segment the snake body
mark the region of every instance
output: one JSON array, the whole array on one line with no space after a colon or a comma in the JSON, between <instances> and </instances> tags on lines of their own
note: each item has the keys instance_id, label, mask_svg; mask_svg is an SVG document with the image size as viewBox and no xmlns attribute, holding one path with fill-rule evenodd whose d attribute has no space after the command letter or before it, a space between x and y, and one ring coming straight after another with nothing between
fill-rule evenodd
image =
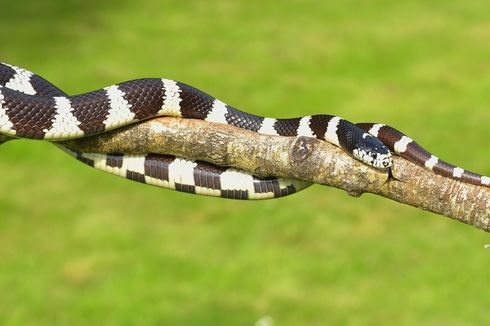
<instances>
[{"instance_id":1,"label":"snake body","mask_svg":"<svg viewBox=\"0 0 490 326\"><path fill-rule=\"evenodd\" d=\"M140 155L113 153L108 154L80 152L58 144L61 149L81 162L91 167L132 180L169 189L196 194L235 199L265 199L282 197L292 194L309 187L311 183L295 179L276 177L259 178L239 169L228 167L222 167L207 162L190 160L173 156L149 153ZM38 97L55 98L64 98L68 96L64 92L41 77L22 68L5 64L0 64L0 85L20 93ZM7 120L0 112L0 125ZM43 112L33 109L33 112L43 116ZM3 98L0 92L0 104L4 103ZM65 139L66 135L57 136L61 139Z\"/></svg>"},{"instance_id":2,"label":"snake body","mask_svg":"<svg viewBox=\"0 0 490 326\"><path fill-rule=\"evenodd\" d=\"M41 77L27 70L7 64L0 64L0 134L21 138L42 139L54 141L83 137L100 133L157 116L171 116L198 119L227 124L265 134L288 136L303 136L314 137L335 144L357 159L376 168L387 169L391 167L391 151L438 174L472 184L490 187L490 178L467 171L438 159L400 131L385 125L374 123L354 124L334 115L318 115L287 119L278 119L261 117L240 111L189 85L168 79L148 78L129 81L79 95L69 96ZM149 154L145 155L84 153L64 148L75 158L93 167L134 180L186 192L241 199L257 199L278 197L290 194L307 187L308 183L290 179L272 177L263 179L255 177L243 171L166 155Z\"/></svg>"}]
</instances>

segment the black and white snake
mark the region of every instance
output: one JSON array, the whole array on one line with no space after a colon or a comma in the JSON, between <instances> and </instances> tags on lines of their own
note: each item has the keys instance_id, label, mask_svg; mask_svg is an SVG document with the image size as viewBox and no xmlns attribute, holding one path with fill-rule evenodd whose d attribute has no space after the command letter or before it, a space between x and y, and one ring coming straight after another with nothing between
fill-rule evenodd
<instances>
[{"instance_id":1,"label":"black and white snake","mask_svg":"<svg viewBox=\"0 0 490 326\"><path fill-rule=\"evenodd\" d=\"M83 137L100 133L157 116L169 116L198 119L227 124L265 134L287 136L305 136L318 138L339 146L358 160L379 169L389 169L391 165L391 151L440 175L481 186L490 187L490 178L473 173L447 163L432 155L404 134L389 126L373 123L354 124L333 115L318 115L287 119L264 118L240 111L193 87L173 80L152 78L133 80L75 96L69 96L46 80L24 69L6 64L0 64L0 134L20 138L42 139L56 141ZM285 196L306 188L311 184L298 180L274 177L257 178L244 171L168 155L150 154L144 155L85 153L63 148L77 159L93 167L137 181L185 192L239 199L261 199Z\"/></svg>"}]
</instances>

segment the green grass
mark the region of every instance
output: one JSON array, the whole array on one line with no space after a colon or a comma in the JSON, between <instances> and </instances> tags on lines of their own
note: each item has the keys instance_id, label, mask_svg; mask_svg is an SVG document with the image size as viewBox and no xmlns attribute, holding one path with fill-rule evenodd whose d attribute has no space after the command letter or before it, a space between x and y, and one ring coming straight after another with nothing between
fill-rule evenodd
<instances>
[{"instance_id":1,"label":"green grass","mask_svg":"<svg viewBox=\"0 0 490 326\"><path fill-rule=\"evenodd\" d=\"M355 200L339 190L316 186L289 198L260 202L241 202L194 196L141 185L86 168L49 144L31 141L14 141L0 147L0 321L2 325L104 324L111 325L252 325L263 316L271 316L278 325L415 325L488 325L490 252L482 247L490 241L487 234L454 221L370 195ZM383 122L402 129L440 157L474 171L490 175L489 145L490 133L490 42L489 5L487 1L344 1L333 4L326 1L155 1L63 1L48 0L6 2L0 11L1 60L35 71L70 93L84 92L132 78L155 76L181 80L200 88L233 105L253 113L277 117L296 116L322 112L340 115L350 120Z\"/></svg>"}]
</instances>

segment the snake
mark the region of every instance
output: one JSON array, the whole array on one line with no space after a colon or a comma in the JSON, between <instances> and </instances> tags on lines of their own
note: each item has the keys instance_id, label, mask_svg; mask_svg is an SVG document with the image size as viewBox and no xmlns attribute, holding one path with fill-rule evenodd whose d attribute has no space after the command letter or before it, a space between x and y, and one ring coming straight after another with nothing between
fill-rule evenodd
<instances>
[{"instance_id":1,"label":"snake","mask_svg":"<svg viewBox=\"0 0 490 326\"><path fill-rule=\"evenodd\" d=\"M448 163L433 155L401 131L387 125L378 123L353 123L334 115L324 114L280 119L258 116L239 110L196 88L178 81L160 78L146 78L131 80L89 92L70 96L40 76L20 67L0 62L0 136L58 141L85 137L98 134L159 116L168 116L222 123L268 135L313 137L334 144L356 159L376 169L389 170L392 165L392 152L439 175L467 183L490 188L490 178L463 169ZM307 188L311 183L290 178L274 177L259 178L245 171L231 167L223 167L206 162L168 155L150 153L135 155L128 153L85 153L59 145L61 149L87 165L131 180L189 193L237 199L266 199L286 196Z\"/></svg>"}]
</instances>

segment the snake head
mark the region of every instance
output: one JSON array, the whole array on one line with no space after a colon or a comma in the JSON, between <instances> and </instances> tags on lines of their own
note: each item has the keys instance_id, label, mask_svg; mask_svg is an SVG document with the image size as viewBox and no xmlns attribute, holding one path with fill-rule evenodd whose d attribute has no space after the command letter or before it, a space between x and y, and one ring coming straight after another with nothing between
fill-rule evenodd
<instances>
[{"instance_id":1,"label":"snake head","mask_svg":"<svg viewBox=\"0 0 490 326\"><path fill-rule=\"evenodd\" d=\"M357 143L352 152L353 156L359 160L369 165L379 169L387 169L391 167L392 163L391 153L389 149L377 138L365 132L362 137L363 139Z\"/></svg>"}]
</instances>

